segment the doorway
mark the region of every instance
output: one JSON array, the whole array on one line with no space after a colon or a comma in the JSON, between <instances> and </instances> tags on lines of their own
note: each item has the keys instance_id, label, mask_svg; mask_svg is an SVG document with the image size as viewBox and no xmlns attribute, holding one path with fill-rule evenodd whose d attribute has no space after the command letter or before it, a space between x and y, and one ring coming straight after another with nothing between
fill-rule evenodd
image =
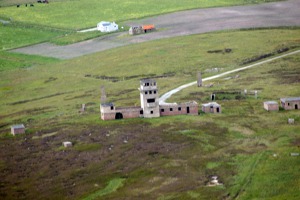
<instances>
[{"instance_id":1,"label":"doorway","mask_svg":"<svg viewBox=\"0 0 300 200\"><path fill-rule=\"evenodd\" d=\"M123 114L119 112L117 114L116 112L115 119L123 119Z\"/></svg>"}]
</instances>

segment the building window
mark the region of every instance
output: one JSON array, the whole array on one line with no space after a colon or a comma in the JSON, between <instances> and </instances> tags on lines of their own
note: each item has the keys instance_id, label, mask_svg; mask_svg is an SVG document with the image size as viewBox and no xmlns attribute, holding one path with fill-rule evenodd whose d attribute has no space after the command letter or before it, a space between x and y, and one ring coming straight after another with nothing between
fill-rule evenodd
<instances>
[{"instance_id":1,"label":"building window","mask_svg":"<svg viewBox=\"0 0 300 200\"><path fill-rule=\"evenodd\" d=\"M152 94L152 91L149 91L149 94Z\"/></svg>"},{"instance_id":2,"label":"building window","mask_svg":"<svg viewBox=\"0 0 300 200\"><path fill-rule=\"evenodd\" d=\"M156 94L156 90L154 90L154 94Z\"/></svg>"},{"instance_id":3,"label":"building window","mask_svg":"<svg viewBox=\"0 0 300 200\"><path fill-rule=\"evenodd\" d=\"M290 106L290 103L288 103L288 106Z\"/></svg>"},{"instance_id":4,"label":"building window","mask_svg":"<svg viewBox=\"0 0 300 200\"><path fill-rule=\"evenodd\" d=\"M113 106L111 106L111 110L113 110Z\"/></svg>"},{"instance_id":5,"label":"building window","mask_svg":"<svg viewBox=\"0 0 300 200\"><path fill-rule=\"evenodd\" d=\"M161 109L161 112L164 112L164 109Z\"/></svg>"},{"instance_id":6,"label":"building window","mask_svg":"<svg viewBox=\"0 0 300 200\"><path fill-rule=\"evenodd\" d=\"M181 107L178 107L178 111L181 111Z\"/></svg>"},{"instance_id":7,"label":"building window","mask_svg":"<svg viewBox=\"0 0 300 200\"><path fill-rule=\"evenodd\" d=\"M170 108L170 111L173 111L173 108Z\"/></svg>"},{"instance_id":8,"label":"building window","mask_svg":"<svg viewBox=\"0 0 300 200\"><path fill-rule=\"evenodd\" d=\"M149 112L152 114L153 114L153 111Z\"/></svg>"},{"instance_id":9,"label":"building window","mask_svg":"<svg viewBox=\"0 0 300 200\"><path fill-rule=\"evenodd\" d=\"M143 115L143 110L140 110L140 114Z\"/></svg>"},{"instance_id":10,"label":"building window","mask_svg":"<svg viewBox=\"0 0 300 200\"><path fill-rule=\"evenodd\" d=\"M153 99L147 99L147 103L154 103L155 101L154 97Z\"/></svg>"},{"instance_id":11,"label":"building window","mask_svg":"<svg viewBox=\"0 0 300 200\"><path fill-rule=\"evenodd\" d=\"M154 87L156 84L156 82L153 82Z\"/></svg>"},{"instance_id":12,"label":"building window","mask_svg":"<svg viewBox=\"0 0 300 200\"><path fill-rule=\"evenodd\" d=\"M147 95L148 93L146 90L145 94Z\"/></svg>"}]
</instances>

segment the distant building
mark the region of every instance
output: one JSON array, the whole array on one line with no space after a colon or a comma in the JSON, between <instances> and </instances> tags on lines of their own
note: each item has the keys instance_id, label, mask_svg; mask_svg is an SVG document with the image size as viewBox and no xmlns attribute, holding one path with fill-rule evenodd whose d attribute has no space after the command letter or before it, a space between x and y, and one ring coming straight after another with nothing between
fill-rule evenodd
<instances>
[{"instance_id":1,"label":"distant building","mask_svg":"<svg viewBox=\"0 0 300 200\"><path fill-rule=\"evenodd\" d=\"M275 101L267 101L262 105L264 105L264 109L268 111L278 111L279 110L279 106L277 102Z\"/></svg>"},{"instance_id":2,"label":"distant building","mask_svg":"<svg viewBox=\"0 0 300 200\"><path fill-rule=\"evenodd\" d=\"M73 146L72 142L68 141L64 141L66 142L63 142L63 146L66 147L72 147Z\"/></svg>"},{"instance_id":3,"label":"distant building","mask_svg":"<svg viewBox=\"0 0 300 200\"><path fill-rule=\"evenodd\" d=\"M159 107L160 111L160 116L164 116L179 115L183 115L187 114L192 115L198 115L198 103L194 101L191 102L181 103L180 104L174 103L161 104Z\"/></svg>"},{"instance_id":4,"label":"distant building","mask_svg":"<svg viewBox=\"0 0 300 200\"><path fill-rule=\"evenodd\" d=\"M110 32L117 31L118 29L118 25L114 22L110 23L112 22L101 21L101 22L97 24L97 30L98 30L102 32Z\"/></svg>"},{"instance_id":5,"label":"distant building","mask_svg":"<svg viewBox=\"0 0 300 200\"><path fill-rule=\"evenodd\" d=\"M300 103L300 97L291 97L289 98L281 98L280 100L282 107L286 110L291 110L295 109L295 110L299 109Z\"/></svg>"},{"instance_id":6,"label":"distant building","mask_svg":"<svg viewBox=\"0 0 300 200\"><path fill-rule=\"evenodd\" d=\"M194 115L198 115L198 103L194 101L180 104L175 103L171 104L168 103L164 104L159 104L159 99L158 88L155 80L151 79L140 79L140 85L139 89L140 93L140 97L141 107L128 107L116 108L113 103L103 103L100 105L101 119L104 120L108 120L128 118L135 118L139 117L150 118L164 116L176 115L187 114Z\"/></svg>"},{"instance_id":7,"label":"distant building","mask_svg":"<svg viewBox=\"0 0 300 200\"><path fill-rule=\"evenodd\" d=\"M15 135L18 134L24 134L25 132L25 126L22 124L17 124L19 125L15 125L11 126L11 134Z\"/></svg>"},{"instance_id":8,"label":"distant building","mask_svg":"<svg viewBox=\"0 0 300 200\"><path fill-rule=\"evenodd\" d=\"M221 113L221 107L218 103L214 102L208 102L210 103L202 104L202 111L206 113Z\"/></svg>"}]
</instances>

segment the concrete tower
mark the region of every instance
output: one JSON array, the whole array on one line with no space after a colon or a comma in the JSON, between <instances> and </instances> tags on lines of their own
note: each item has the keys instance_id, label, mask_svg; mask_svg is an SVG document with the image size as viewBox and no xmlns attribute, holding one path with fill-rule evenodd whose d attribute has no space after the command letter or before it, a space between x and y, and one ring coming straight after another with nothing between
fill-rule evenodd
<instances>
[{"instance_id":1,"label":"concrete tower","mask_svg":"<svg viewBox=\"0 0 300 200\"><path fill-rule=\"evenodd\" d=\"M159 98L157 85L154 79L143 79L141 80L140 81L140 87L139 89L140 93L141 107L143 110L143 116L146 118L160 117L159 106Z\"/></svg>"}]
</instances>

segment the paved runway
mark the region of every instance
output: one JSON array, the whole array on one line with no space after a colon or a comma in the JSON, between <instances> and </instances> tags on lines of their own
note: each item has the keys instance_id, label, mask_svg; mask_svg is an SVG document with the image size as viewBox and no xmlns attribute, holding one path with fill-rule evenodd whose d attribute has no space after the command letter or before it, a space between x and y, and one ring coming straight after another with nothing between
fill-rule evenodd
<instances>
[{"instance_id":1,"label":"paved runway","mask_svg":"<svg viewBox=\"0 0 300 200\"><path fill-rule=\"evenodd\" d=\"M127 33L116 33L86 41L64 46L59 46L48 43L44 43L17 49L11 51L27 54L31 54L57 58L62 59L68 59L126 45L154 40L164 38L203 33L224 30L238 29L258 27L270 27L293 26L300 26L300 0L290 0L284 1L247 6L239 6L219 8L199 9L179 12L157 16L139 20L132 20L125 23L129 25L153 24L157 27L158 31L152 33L135 36L122 37Z\"/></svg>"}]
</instances>

